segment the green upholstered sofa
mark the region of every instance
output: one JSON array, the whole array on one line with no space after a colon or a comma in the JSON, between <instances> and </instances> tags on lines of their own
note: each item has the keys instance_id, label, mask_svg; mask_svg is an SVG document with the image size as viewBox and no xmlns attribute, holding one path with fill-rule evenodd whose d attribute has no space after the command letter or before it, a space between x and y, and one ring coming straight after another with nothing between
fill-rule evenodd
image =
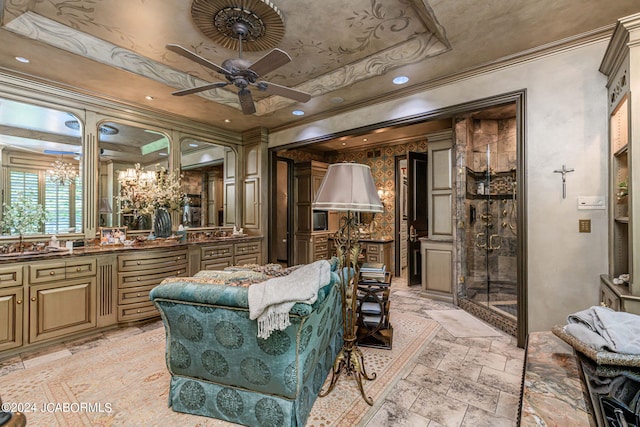
<instances>
[{"instance_id":1,"label":"green upholstered sofa","mask_svg":"<svg viewBox=\"0 0 640 427\"><path fill-rule=\"evenodd\" d=\"M248 287L206 283L206 280L177 278L167 280L152 290L149 296L162 315L166 332L166 362L171 375L169 405L175 411L212 417L250 426L303 426L327 375L331 371L337 353L342 345L342 329L340 284L333 262L330 283L319 290L316 302L312 304L296 303L289 313L291 325L282 331L274 331L267 340L257 337L257 321L249 319L248 300Z\"/></svg>"}]
</instances>

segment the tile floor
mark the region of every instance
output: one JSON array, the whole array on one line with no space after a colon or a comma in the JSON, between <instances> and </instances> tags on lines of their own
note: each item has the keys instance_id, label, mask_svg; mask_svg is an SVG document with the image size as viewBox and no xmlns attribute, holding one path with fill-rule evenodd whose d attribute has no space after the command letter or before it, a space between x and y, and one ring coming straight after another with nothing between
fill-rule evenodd
<instances>
[{"instance_id":1,"label":"tile floor","mask_svg":"<svg viewBox=\"0 0 640 427\"><path fill-rule=\"evenodd\" d=\"M385 398L375 402L370 416L361 422L361 426L372 427L402 426L407 427L470 426L516 426L524 356L524 350L517 348L514 338L491 327L451 304L430 299L421 295L419 287L408 287L403 279L394 279L391 297L391 319L393 323L393 311L402 311L438 321L441 326L436 336L396 382ZM112 341L163 326L159 319L142 324L103 332L77 340L69 341L0 361L0 376L13 371L32 368L49 361L63 358L86 349L108 344Z\"/></svg>"}]
</instances>

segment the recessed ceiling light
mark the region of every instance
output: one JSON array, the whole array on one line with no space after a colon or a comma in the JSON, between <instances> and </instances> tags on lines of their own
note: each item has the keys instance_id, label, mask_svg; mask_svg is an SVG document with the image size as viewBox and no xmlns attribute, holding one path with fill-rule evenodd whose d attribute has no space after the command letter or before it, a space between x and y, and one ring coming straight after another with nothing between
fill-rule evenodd
<instances>
[{"instance_id":1,"label":"recessed ceiling light","mask_svg":"<svg viewBox=\"0 0 640 427\"><path fill-rule=\"evenodd\" d=\"M194 143L189 143L189 147L198 147L198 144Z\"/></svg>"},{"instance_id":2,"label":"recessed ceiling light","mask_svg":"<svg viewBox=\"0 0 640 427\"><path fill-rule=\"evenodd\" d=\"M224 119L225 124L226 123L230 123L232 121L229 119Z\"/></svg>"},{"instance_id":3,"label":"recessed ceiling light","mask_svg":"<svg viewBox=\"0 0 640 427\"><path fill-rule=\"evenodd\" d=\"M397 76L399 77L395 77L392 81L394 84L399 85L407 83L409 80L410 79L406 76Z\"/></svg>"},{"instance_id":4,"label":"recessed ceiling light","mask_svg":"<svg viewBox=\"0 0 640 427\"><path fill-rule=\"evenodd\" d=\"M348 144L346 142L342 142L342 146L346 146Z\"/></svg>"},{"instance_id":5,"label":"recessed ceiling light","mask_svg":"<svg viewBox=\"0 0 640 427\"><path fill-rule=\"evenodd\" d=\"M159 152L158 154L161 156L168 156L168 153L164 152Z\"/></svg>"},{"instance_id":6,"label":"recessed ceiling light","mask_svg":"<svg viewBox=\"0 0 640 427\"><path fill-rule=\"evenodd\" d=\"M296 110L292 111L292 114L297 116L301 116L305 114L305 112L301 110Z\"/></svg>"},{"instance_id":7,"label":"recessed ceiling light","mask_svg":"<svg viewBox=\"0 0 640 427\"><path fill-rule=\"evenodd\" d=\"M366 142L369 140L367 138L363 138L363 141Z\"/></svg>"},{"instance_id":8,"label":"recessed ceiling light","mask_svg":"<svg viewBox=\"0 0 640 427\"><path fill-rule=\"evenodd\" d=\"M331 102L337 104L342 103L344 100L344 98L340 97L334 97L330 99Z\"/></svg>"},{"instance_id":9,"label":"recessed ceiling light","mask_svg":"<svg viewBox=\"0 0 640 427\"><path fill-rule=\"evenodd\" d=\"M19 56L15 57L15 58L18 62L25 63L29 63L30 61L29 59Z\"/></svg>"},{"instance_id":10,"label":"recessed ceiling light","mask_svg":"<svg viewBox=\"0 0 640 427\"><path fill-rule=\"evenodd\" d=\"M148 95L144 97L146 98L144 99L150 100L154 100L154 97L150 95Z\"/></svg>"}]
</instances>

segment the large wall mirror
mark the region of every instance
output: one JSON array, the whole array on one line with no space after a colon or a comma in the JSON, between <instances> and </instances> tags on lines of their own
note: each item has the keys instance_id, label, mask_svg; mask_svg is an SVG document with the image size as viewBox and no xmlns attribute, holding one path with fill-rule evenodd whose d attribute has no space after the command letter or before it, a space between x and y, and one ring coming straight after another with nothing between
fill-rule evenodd
<instances>
[{"instance_id":1,"label":"large wall mirror","mask_svg":"<svg viewBox=\"0 0 640 427\"><path fill-rule=\"evenodd\" d=\"M229 172L235 169L235 155L231 148L191 138L184 138L181 142L181 156L182 188L189 198L189 202L184 208L182 216L183 225L191 227L213 227L226 225L235 221L235 176Z\"/></svg>"},{"instance_id":2,"label":"large wall mirror","mask_svg":"<svg viewBox=\"0 0 640 427\"><path fill-rule=\"evenodd\" d=\"M142 214L136 211L123 211L118 204L117 197L120 193L123 183L118 180L120 175L136 169L136 163L145 171L155 171L157 167L163 167L167 169L170 150L170 141L166 134L158 131L119 122L106 121L99 124L98 141L99 169L98 196L98 211L99 217L98 226L105 227L118 226L125 226L132 231L150 231L152 227L151 214Z\"/></svg>"},{"instance_id":3,"label":"large wall mirror","mask_svg":"<svg viewBox=\"0 0 640 427\"><path fill-rule=\"evenodd\" d=\"M0 99L0 145L2 173L0 186L2 204L0 213L2 220L0 230L2 235L49 234L83 233L83 188L82 157L83 153L82 126L78 118L67 112L7 99Z\"/></svg>"}]
</instances>

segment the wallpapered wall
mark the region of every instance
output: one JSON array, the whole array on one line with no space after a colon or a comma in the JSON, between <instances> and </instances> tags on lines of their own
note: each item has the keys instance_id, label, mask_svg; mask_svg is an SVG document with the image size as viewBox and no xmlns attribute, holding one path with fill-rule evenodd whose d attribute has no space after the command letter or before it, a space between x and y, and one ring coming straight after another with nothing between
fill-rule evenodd
<instances>
[{"instance_id":1,"label":"wallpapered wall","mask_svg":"<svg viewBox=\"0 0 640 427\"><path fill-rule=\"evenodd\" d=\"M318 154L306 152L301 150L289 150L278 153L278 156L292 159L296 162L315 160L330 163L343 162L341 161L354 162L369 165L377 188L385 190L389 195L385 203L384 213L377 216L379 235L394 237L394 226L395 218L394 214L396 193L395 182L395 156L405 155L409 152L427 152L427 138L424 139L402 144L391 144L383 146L378 146L373 149L365 149L357 151L343 151L323 156ZM373 151L381 153L376 157L368 157Z\"/></svg>"}]
</instances>

